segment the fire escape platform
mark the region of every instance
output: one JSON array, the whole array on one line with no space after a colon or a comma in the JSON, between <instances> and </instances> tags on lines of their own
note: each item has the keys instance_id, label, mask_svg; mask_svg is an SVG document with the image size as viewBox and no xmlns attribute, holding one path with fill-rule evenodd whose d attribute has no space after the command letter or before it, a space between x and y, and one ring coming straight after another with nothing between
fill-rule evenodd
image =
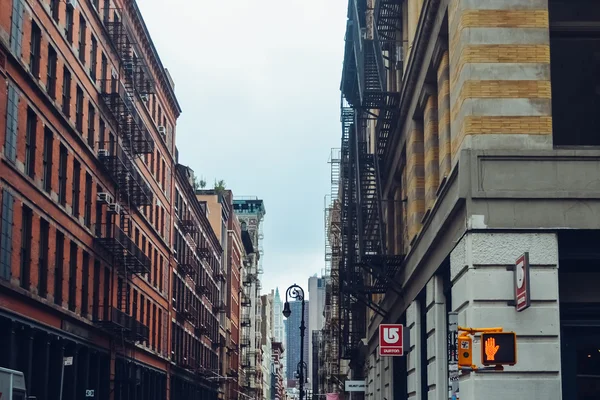
<instances>
[{"instance_id":1,"label":"fire escape platform","mask_svg":"<svg viewBox=\"0 0 600 400\"><path fill-rule=\"evenodd\" d=\"M152 190L135 166L132 160L119 144L106 142L105 145L114 147L98 155L105 169L115 182L119 191L131 205L138 207L153 204L153 194Z\"/></svg>"},{"instance_id":2,"label":"fire escape platform","mask_svg":"<svg viewBox=\"0 0 600 400\"><path fill-rule=\"evenodd\" d=\"M134 274L145 274L150 272L151 266L151 261L124 231L118 225L105 226L104 224L103 229L104 234L95 239L106 251L112 255L115 262L119 267L126 269L126 272Z\"/></svg>"},{"instance_id":3,"label":"fire escape platform","mask_svg":"<svg viewBox=\"0 0 600 400\"><path fill-rule=\"evenodd\" d=\"M117 339L122 339L128 342L145 341L149 340L149 328L132 317L116 308L110 306L108 314L108 319L102 319L101 315L98 319L93 321L97 326Z\"/></svg>"}]
</instances>

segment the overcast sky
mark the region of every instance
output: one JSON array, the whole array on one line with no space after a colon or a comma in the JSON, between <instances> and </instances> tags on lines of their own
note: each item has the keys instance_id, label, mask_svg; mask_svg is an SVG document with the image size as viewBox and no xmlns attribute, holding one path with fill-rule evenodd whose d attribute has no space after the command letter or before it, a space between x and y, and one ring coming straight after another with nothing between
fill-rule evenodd
<instances>
[{"instance_id":1,"label":"overcast sky","mask_svg":"<svg viewBox=\"0 0 600 400\"><path fill-rule=\"evenodd\" d=\"M137 0L163 64L169 71L175 83L175 91L183 112L177 123L177 143L180 163L188 165L211 186L215 180L223 179L236 196L257 196L265 201L266 213L264 224L263 294L278 285L282 293L290 284L298 283L307 291L307 279L324 268L324 197L330 190L329 152L331 147L339 147L341 131L339 120L340 93L339 88L343 56L347 0Z\"/></svg>"}]
</instances>

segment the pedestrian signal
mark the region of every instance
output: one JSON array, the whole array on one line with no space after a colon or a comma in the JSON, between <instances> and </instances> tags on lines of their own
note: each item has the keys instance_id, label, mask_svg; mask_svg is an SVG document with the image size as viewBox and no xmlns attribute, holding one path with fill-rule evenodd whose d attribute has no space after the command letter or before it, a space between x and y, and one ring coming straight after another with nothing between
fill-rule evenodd
<instances>
[{"instance_id":1,"label":"pedestrian signal","mask_svg":"<svg viewBox=\"0 0 600 400\"><path fill-rule=\"evenodd\" d=\"M472 338L469 336L458 336L458 365L462 367L470 367L473 365L472 358Z\"/></svg>"},{"instance_id":2,"label":"pedestrian signal","mask_svg":"<svg viewBox=\"0 0 600 400\"><path fill-rule=\"evenodd\" d=\"M497 332L493 333L482 333L481 336L482 362L483 365L514 365L517 361L517 349L516 334L513 332Z\"/></svg>"}]
</instances>

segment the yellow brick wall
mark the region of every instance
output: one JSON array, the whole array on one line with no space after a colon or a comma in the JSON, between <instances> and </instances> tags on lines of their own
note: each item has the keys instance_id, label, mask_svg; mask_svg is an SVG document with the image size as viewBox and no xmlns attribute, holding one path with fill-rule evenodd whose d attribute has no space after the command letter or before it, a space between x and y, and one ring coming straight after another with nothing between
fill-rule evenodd
<instances>
[{"instance_id":1,"label":"yellow brick wall","mask_svg":"<svg viewBox=\"0 0 600 400\"><path fill-rule=\"evenodd\" d=\"M432 208L436 198L436 194L439 183L439 157L438 134L438 99L436 95L430 95L426 102L424 113L424 159L425 181L425 209L428 210Z\"/></svg>"},{"instance_id":2,"label":"yellow brick wall","mask_svg":"<svg viewBox=\"0 0 600 400\"><path fill-rule=\"evenodd\" d=\"M411 242L421 229L421 222L425 209L425 203L424 188L425 184L424 167L424 145L423 128L420 121L413 121L413 126L408 138L406 150L407 165L406 170L407 180L407 217L408 239Z\"/></svg>"},{"instance_id":3,"label":"yellow brick wall","mask_svg":"<svg viewBox=\"0 0 600 400\"><path fill-rule=\"evenodd\" d=\"M446 50L442 56L437 70L438 102L438 125L439 157L439 177L440 181L449 175L451 166L451 152L450 119L449 66L449 54Z\"/></svg>"},{"instance_id":4,"label":"yellow brick wall","mask_svg":"<svg viewBox=\"0 0 600 400\"><path fill-rule=\"evenodd\" d=\"M480 8L481 4L465 0L453 0L449 6L449 32L450 88L451 96L450 115L452 160L456 162L459 151L464 144L482 146L486 144L510 147L514 143L548 143L547 140L517 142L509 138L504 144L501 139L487 142L485 140L465 142L465 137L473 135L535 135L552 135L551 104L551 85L547 74L527 75L522 70L535 68L539 71L549 70L550 56L549 39L539 34L550 27L547 6L525 3L517 10L509 4L494 3L498 9ZM498 64L487 74L483 68L471 69L470 65L483 64ZM523 100L523 107L519 109L513 99ZM485 28L494 29L493 33L485 32ZM499 30L505 30L503 34L493 34ZM440 149L444 143L440 137ZM440 116L441 122L446 116ZM476 102L467 100L482 100Z\"/></svg>"}]
</instances>

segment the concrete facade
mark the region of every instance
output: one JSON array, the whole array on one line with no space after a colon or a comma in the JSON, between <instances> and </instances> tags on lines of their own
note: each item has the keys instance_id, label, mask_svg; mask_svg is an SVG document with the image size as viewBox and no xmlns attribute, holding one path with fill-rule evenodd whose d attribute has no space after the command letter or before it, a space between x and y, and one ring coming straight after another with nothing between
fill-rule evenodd
<instances>
[{"instance_id":1,"label":"concrete facade","mask_svg":"<svg viewBox=\"0 0 600 400\"><path fill-rule=\"evenodd\" d=\"M378 305L383 311L367 313L366 349L359 346L353 356L352 376L366 375L368 386L365 396L372 399L447 399L449 393L447 350L448 311L458 312L458 325L477 328L501 326L505 331L516 331L518 338L518 363L499 372L462 372L459 380L460 400L519 398L568 399L599 394L582 382L587 368L574 362L574 334L567 340L564 335L569 326L592 331L599 316L597 299L585 288L591 267L599 262L598 252L582 245L597 237L600 222L600 154L592 138L562 146L570 133L558 128L574 110L553 109L555 88L564 81L584 87L586 83L559 72L563 63L576 62L563 56L554 39L566 31L572 37L580 26L597 24L600 8L593 2L566 3L552 0L519 1L433 0L399 2L379 0L373 6L400 4L403 24L402 36L404 57L400 66L385 65L390 88L390 70L401 76L400 101L396 123L380 161L383 211L388 253L403 257L402 265ZM405 358L378 358L380 323L403 323L410 331L410 345ZM532 306L521 313L514 310L514 263L523 252L530 253ZM474 364L480 364L481 349L478 335L474 337ZM350 15L361 11L362 2L351 2ZM595 119L588 118L589 129L596 130ZM361 364L361 351L367 354ZM574 302L573 293L581 293Z\"/></svg>"}]
</instances>

